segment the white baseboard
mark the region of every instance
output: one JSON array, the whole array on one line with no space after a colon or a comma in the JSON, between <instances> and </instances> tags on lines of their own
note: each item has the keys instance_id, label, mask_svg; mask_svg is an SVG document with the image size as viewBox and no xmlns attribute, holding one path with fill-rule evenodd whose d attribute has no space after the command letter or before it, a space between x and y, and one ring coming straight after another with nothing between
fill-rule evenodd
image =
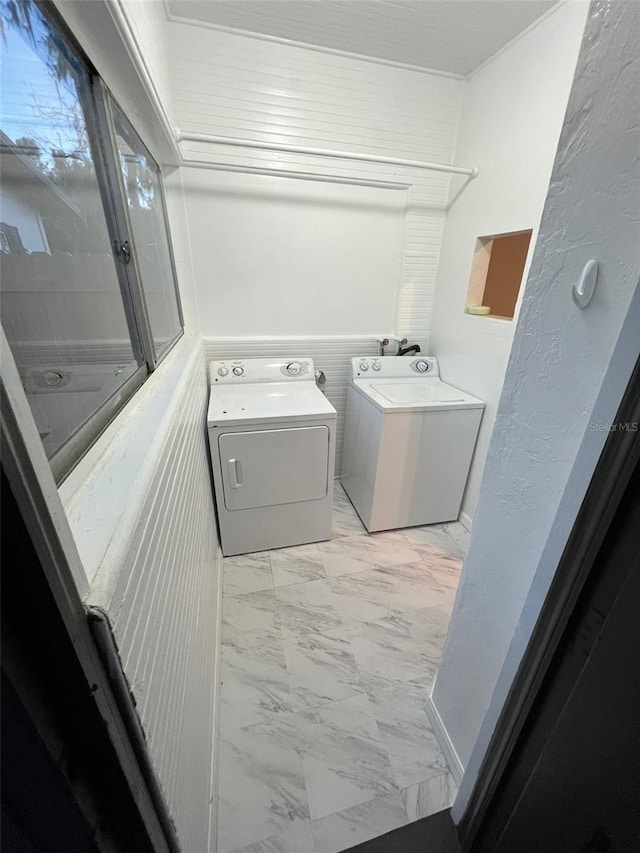
<instances>
[{"instance_id":1,"label":"white baseboard","mask_svg":"<svg viewBox=\"0 0 640 853\"><path fill-rule=\"evenodd\" d=\"M430 722L439 745L443 753L452 776L457 786L460 786L464 773L464 768L462 764L451 739L439 713L433 701L433 697L429 696L425 708L426 713Z\"/></svg>"},{"instance_id":2,"label":"white baseboard","mask_svg":"<svg viewBox=\"0 0 640 853\"><path fill-rule=\"evenodd\" d=\"M459 518L460 523L464 526L469 533L471 531L472 521L471 517L467 513L461 512Z\"/></svg>"},{"instance_id":3,"label":"white baseboard","mask_svg":"<svg viewBox=\"0 0 640 853\"><path fill-rule=\"evenodd\" d=\"M211 804L209 828L209 840L208 849L209 853L217 853L218 823L219 758L220 709L220 680L222 617L223 559L222 551L218 542L218 549L216 563L217 580L216 599L216 633L214 646L215 662L214 673L212 721L213 729L213 751L211 771Z\"/></svg>"}]
</instances>

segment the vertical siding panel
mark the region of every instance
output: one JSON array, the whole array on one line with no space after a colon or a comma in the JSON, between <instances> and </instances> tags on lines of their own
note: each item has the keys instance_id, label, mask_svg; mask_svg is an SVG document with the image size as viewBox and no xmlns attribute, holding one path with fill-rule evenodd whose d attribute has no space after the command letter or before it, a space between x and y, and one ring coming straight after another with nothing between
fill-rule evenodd
<instances>
[{"instance_id":1,"label":"vertical siding panel","mask_svg":"<svg viewBox=\"0 0 640 853\"><path fill-rule=\"evenodd\" d=\"M218 550L205 423L208 393L201 343L198 359L192 359L177 389L170 412L171 423L161 438L162 443L142 506L132 509L140 518L125 554L124 567L113 590L107 608L126 675L134 695L158 777L184 851L207 851L212 832L213 796L214 700L216 684L216 650L218 602Z\"/></svg>"}]
</instances>

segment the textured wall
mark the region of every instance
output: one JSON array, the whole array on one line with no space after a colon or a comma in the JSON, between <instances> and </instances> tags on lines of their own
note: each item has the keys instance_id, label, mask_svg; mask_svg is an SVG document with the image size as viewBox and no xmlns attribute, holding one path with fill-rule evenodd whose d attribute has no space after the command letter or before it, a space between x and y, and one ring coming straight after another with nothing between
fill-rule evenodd
<instances>
[{"instance_id":1,"label":"textured wall","mask_svg":"<svg viewBox=\"0 0 640 853\"><path fill-rule=\"evenodd\" d=\"M527 285L487 459L469 548L432 697L463 766L468 764L481 727L484 737L468 769L466 796L553 575L607 434L592 428L591 423L611 423L638 354L640 317L637 287L640 258L640 131L637 96L640 80L640 63L634 39L640 25L640 8L637 4L596 2L591 6ZM591 257L600 263L599 285L591 305L583 312L573 303L570 289ZM506 658L510 669L494 694Z\"/></svg>"},{"instance_id":2,"label":"textured wall","mask_svg":"<svg viewBox=\"0 0 640 853\"><path fill-rule=\"evenodd\" d=\"M173 22L169 26L175 123L183 130L256 140L439 162L451 162L463 85L462 80L398 68ZM436 172L226 146L185 143L181 144L185 155L236 166L251 165L266 169L291 170L366 182L389 182L410 187L405 229L394 270L385 286L397 293L397 329L401 333L424 341L428 335L449 177ZM256 237L252 229L261 227L247 211L246 223L213 252L214 231L210 242L193 244L194 267L208 267L211 276L197 279L197 289L221 290L236 285L227 272ZM186 172L188 218L207 216L207 206L224 216L226 199L217 193L208 172ZM274 298L295 286L313 303L318 297L299 276L300 265L287 260L296 247L295 235L285 229L274 238L268 234L273 251L280 260L280 289ZM362 204L363 187L341 186L343 210ZM354 233L352 250L365 256L372 251L371 242ZM205 335L212 320L202 312L200 319ZM340 252L335 253L336 270L345 275ZM320 229L322 205L310 193L309 204L317 204ZM313 334L315 330L292 328L287 334ZM218 322L237 322L237 318L220 316ZM252 304L246 304L246 316L251 318ZM333 307L338 314L342 306L338 299ZM390 311L389 332L396 320ZM246 180L237 184L246 192ZM278 216L278 205L273 205L273 215Z\"/></svg>"},{"instance_id":3,"label":"textured wall","mask_svg":"<svg viewBox=\"0 0 640 853\"><path fill-rule=\"evenodd\" d=\"M480 174L450 208L445 227L430 343L432 352L439 357L442 378L487 402L461 511L470 517L474 516L484 464L499 401L518 313L512 321L465 314L466 297L476 240L482 236L534 228L532 249L536 238L578 54L588 3L565 3L466 81L455 159L479 164ZM454 193L459 179L451 180Z\"/></svg>"}]
</instances>

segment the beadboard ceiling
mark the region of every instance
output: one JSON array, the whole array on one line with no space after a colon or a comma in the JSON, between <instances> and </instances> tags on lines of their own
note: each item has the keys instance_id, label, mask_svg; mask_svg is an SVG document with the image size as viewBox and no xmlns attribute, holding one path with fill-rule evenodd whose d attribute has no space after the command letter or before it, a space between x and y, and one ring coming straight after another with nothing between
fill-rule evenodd
<instances>
[{"instance_id":1,"label":"beadboard ceiling","mask_svg":"<svg viewBox=\"0 0 640 853\"><path fill-rule=\"evenodd\" d=\"M557 3L556 0L166 0L170 18L237 30L407 65L467 76Z\"/></svg>"}]
</instances>

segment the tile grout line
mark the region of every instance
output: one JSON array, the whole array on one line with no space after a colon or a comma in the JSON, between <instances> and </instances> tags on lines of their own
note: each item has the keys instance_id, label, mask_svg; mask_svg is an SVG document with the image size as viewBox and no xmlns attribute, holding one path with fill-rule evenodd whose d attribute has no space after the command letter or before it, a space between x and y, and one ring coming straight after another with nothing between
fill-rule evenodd
<instances>
[{"instance_id":1,"label":"tile grout line","mask_svg":"<svg viewBox=\"0 0 640 853\"><path fill-rule=\"evenodd\" d=\"M382 566L370 563L358 571L337 575L329 575L320 556L320 562L325 572L324 576L304 579L298 582L283 584L276 586L276 579L272 557L272 552L265 552L269 569L271 585L265 589L253 590L243 593L236 591L232 594L224 593L225 598L240 602L253 592L273 593L273 613L276 620L277 603L279 599L284 596L286 606L287 590L291 591L288 596L293 596L293 602L287 605L291 607L303 606L304 602L296 604L296 594L292 590L315 582L328 587L330 607L334 610L341 629L345 629L345 639L357 673L358 683L353 685L354 693L336 700L328 699L317 704L308 705L304 703L303 707L287 712L293 715L310 714L323 710L330 710L332 706L360 697L365 700L371 723L377 735L373 735L373 742L379 746L387 761L391 776L393 791L381 798L374 794L361 803L333 811L323 816L312 820L309 805L311 795L308 786L308 778L303 775L302 779L305 791L307 807L309 830L312 834L313 845L317 853L328 853L325 848L320 849L313 831L314 824L341 816L358 809L363 809L370 803L378 799L389 799L393 796L399 796L406 823L414 819L409 813L409 806L405 800L409 792L416 788L416 798L420 792L420 786L427 785L437 779L442 780L444 786L445 778L447 774L446 770L423 779L409 785L401 785L394 764L384 732L380 727L382 723L375 698L373 689L368 689L361 679L367 680L368 674L363 672L360 664L354 651L353 640L356 634L352 634L351 629L354 625L361 626L367 626L371 623L351 619L337 608L333 600L335 592L330 583L347 582L352 578L368 572L381 570L381 575L393 575L394 570L398 572L401 567L392 565ZM285 644L289 643L293 644L302 642L308 639L310 643L315 638L336 639L317 630L302 631L298 626L289 627L292 636L284 636L281 624L274 624L274 631L277 635L272 638L286 651ZM333 542L350 541L354 539L362 539L363 535L367 536L366 532L348 533L334 537ZM408 550L414 549L419 556L411 565L418 565L423 561L424 557L420 550L426 546L405 541ZM295 673L291 671L285 654L283 661L288 690L292 687L291 679L295 677ZM452 544L451 550L453 554L460 548L447 531L440 530L438 534L446 533L448 539ZM415 646L420 644L413 635L409 633L407 628L406 639ZM409 685L420 679L407 678L402 681L400 685ZM272 837L277 836L267 835L262 837L262 842L266 842ZM350 506L345 502L341 515L345 515L344 509L349 510ZM257 722L246 728L258 727L265 724ZM364 541L365 548L378 544ZM380 536L379 542L385 542L382 538L386 534L377 534L376 538ZM393 686L391 682L387 682L386 690ZM295 549L291 548L291 556L295 558L293 553ZM448 557L444 552L440 552L443 557ZM251 844L260 844L260 841L255 841ZM245 848L237 848L238 853ZM435 642L439 641L436 635ZM387 608L387 612L393 612Z\"/></svg>"}]
</instances>

